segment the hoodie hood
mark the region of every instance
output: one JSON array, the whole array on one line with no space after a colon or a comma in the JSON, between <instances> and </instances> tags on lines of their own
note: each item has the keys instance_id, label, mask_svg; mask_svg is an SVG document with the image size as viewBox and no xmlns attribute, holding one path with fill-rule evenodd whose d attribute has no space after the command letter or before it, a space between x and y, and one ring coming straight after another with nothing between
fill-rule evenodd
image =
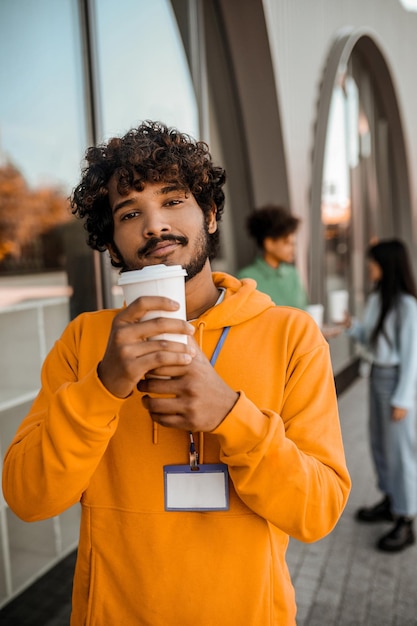
<instances>
[{"instance_id":1,"label":"hoodie hood","mask_svg":"<svg viewBox=\"0 0 417 626\"><path fill-rule=\"evenodd\" d=\"M213 280L216 287L225 289L225 295L222 302L208 310L199 318L198 323L204 323L205 330L212 330L240 324L256 317L266 310L275 306L270 297L256 290L256 282L252 279L238 279L228 274L221 272L213 272Z\"/></svg>"}]
</instances>

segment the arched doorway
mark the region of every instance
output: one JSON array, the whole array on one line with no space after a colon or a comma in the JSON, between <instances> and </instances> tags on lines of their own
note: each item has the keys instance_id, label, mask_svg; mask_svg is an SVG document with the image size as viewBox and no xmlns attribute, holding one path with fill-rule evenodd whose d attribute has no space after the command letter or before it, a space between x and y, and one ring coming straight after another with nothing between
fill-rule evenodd
<instances>
[{"instance_id":1,"label":"arched doorway","mask_svg":"<svg viewBox=\"0 0 417 626\"><path fill-rule=\"evenodd\" d=\"M349 295L349 310L354 313L361 313L367 288L364 266L364 250L371 239L398 236L411 245L412 228L410 191L405 144L399 108L393 82L387 62L373 35L363 30L348 29L339 33L330 52L322 81L316 123L312 170L311 200L310 289L312 299L325 305L326 322L331 322L329 311L330 294L335 290L346 290ZM335 369L340 370L353 360L352 347L345 337L330 341Z\"/></svg>"}]
</instances>

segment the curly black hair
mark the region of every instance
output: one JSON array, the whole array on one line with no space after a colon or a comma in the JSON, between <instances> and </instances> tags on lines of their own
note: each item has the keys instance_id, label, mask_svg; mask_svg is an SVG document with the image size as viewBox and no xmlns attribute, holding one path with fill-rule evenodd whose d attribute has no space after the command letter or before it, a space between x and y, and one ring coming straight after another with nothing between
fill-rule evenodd
<instances>
[{"instance_id":1,"label":"curly black hair","mask_svg":"<svg viewBox=\"0 0 417 626\"><path fill-rule=\"evenodd\" d=\"M118 191L121 195L129 193L133 189L142 190L145 183L172 182L192 193L203 212L208 223L214 205L216 209L216 220L220 221L224 208L225 197L222 188L226 179L225 170L213 164L208 145L162 123L147 120L121 137L111 138L108 143L88 148L85 155L87 166L83 169L81 181L73 191L70 199L73 214L84 221L84 226L88 233L87 243L93 249L103 251L113 242L114 226L112 214L108 198L108 182L114 174L118 177ZM209 236L209 259L214 258L219 244L219 232L217 230ZM118 263L111 261L115 266L119 267Z\"/></svg>"},{"instance_id":2,"label":"curly black hair","mask_svg":"<svg viewBox=\"0 0 417 626\"><path fill-rule=\"evenodd\" d=\"M275 239L286 237L296 231L300 223L300 219L294 216L286 209L282 207L274 205L267 205L255 210L247 217L247 229L249 233L255 240L259 248L263 248L264 240L269 237Z\"/></svg>"}]
</instances>

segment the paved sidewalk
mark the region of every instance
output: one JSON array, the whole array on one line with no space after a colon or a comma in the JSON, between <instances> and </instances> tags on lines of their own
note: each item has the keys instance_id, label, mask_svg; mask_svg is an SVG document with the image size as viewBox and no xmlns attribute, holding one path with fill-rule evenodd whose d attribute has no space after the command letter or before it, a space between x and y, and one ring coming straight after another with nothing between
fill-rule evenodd
<instances>
[{"instance_id":1,"label":"paved sidewalk","mask_svg":"<svg viewBox=\"0 0 417 626\"><path fill-rule=\"evenodd\" d=\"M358 507L376 502L381 497L375 486L374 476L369 453L367 431L367 382L359 378L338 400L347 461L352 480L352 491L346 508L335 530L326 538L313 544L304 544L291 539L288 554L288 562L295 587L298 609L297 626L417 626L417 544L398 554L388 554L377 551L374 546L377 538L391 527L391 523L361 524L354 521L354 513Z\"/></svg>"}]
</instances>

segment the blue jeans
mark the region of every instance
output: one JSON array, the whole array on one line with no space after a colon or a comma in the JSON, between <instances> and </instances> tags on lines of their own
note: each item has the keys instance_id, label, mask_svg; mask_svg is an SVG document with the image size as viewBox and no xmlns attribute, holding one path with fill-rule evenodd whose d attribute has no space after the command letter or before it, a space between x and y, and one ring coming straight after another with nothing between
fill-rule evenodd
<instances>
[{"instance_id":1,"label":"blue jeans","mask_svg":"<svg viewBox=\"0 0 417 626\"><path fill-rule=\"evenodd\" d=\"M391 500L393 513L397 515L415 516L417 512L417 464L416 441L415 407L409 410L405 418L396 422L391 419L392 410L391 401L399 376L398 367L383 367L373 366L370 378L370 416L369 425L371 450L378 481L378 487L384 493L390 496Z\"/></svg>"}]
</instances>

